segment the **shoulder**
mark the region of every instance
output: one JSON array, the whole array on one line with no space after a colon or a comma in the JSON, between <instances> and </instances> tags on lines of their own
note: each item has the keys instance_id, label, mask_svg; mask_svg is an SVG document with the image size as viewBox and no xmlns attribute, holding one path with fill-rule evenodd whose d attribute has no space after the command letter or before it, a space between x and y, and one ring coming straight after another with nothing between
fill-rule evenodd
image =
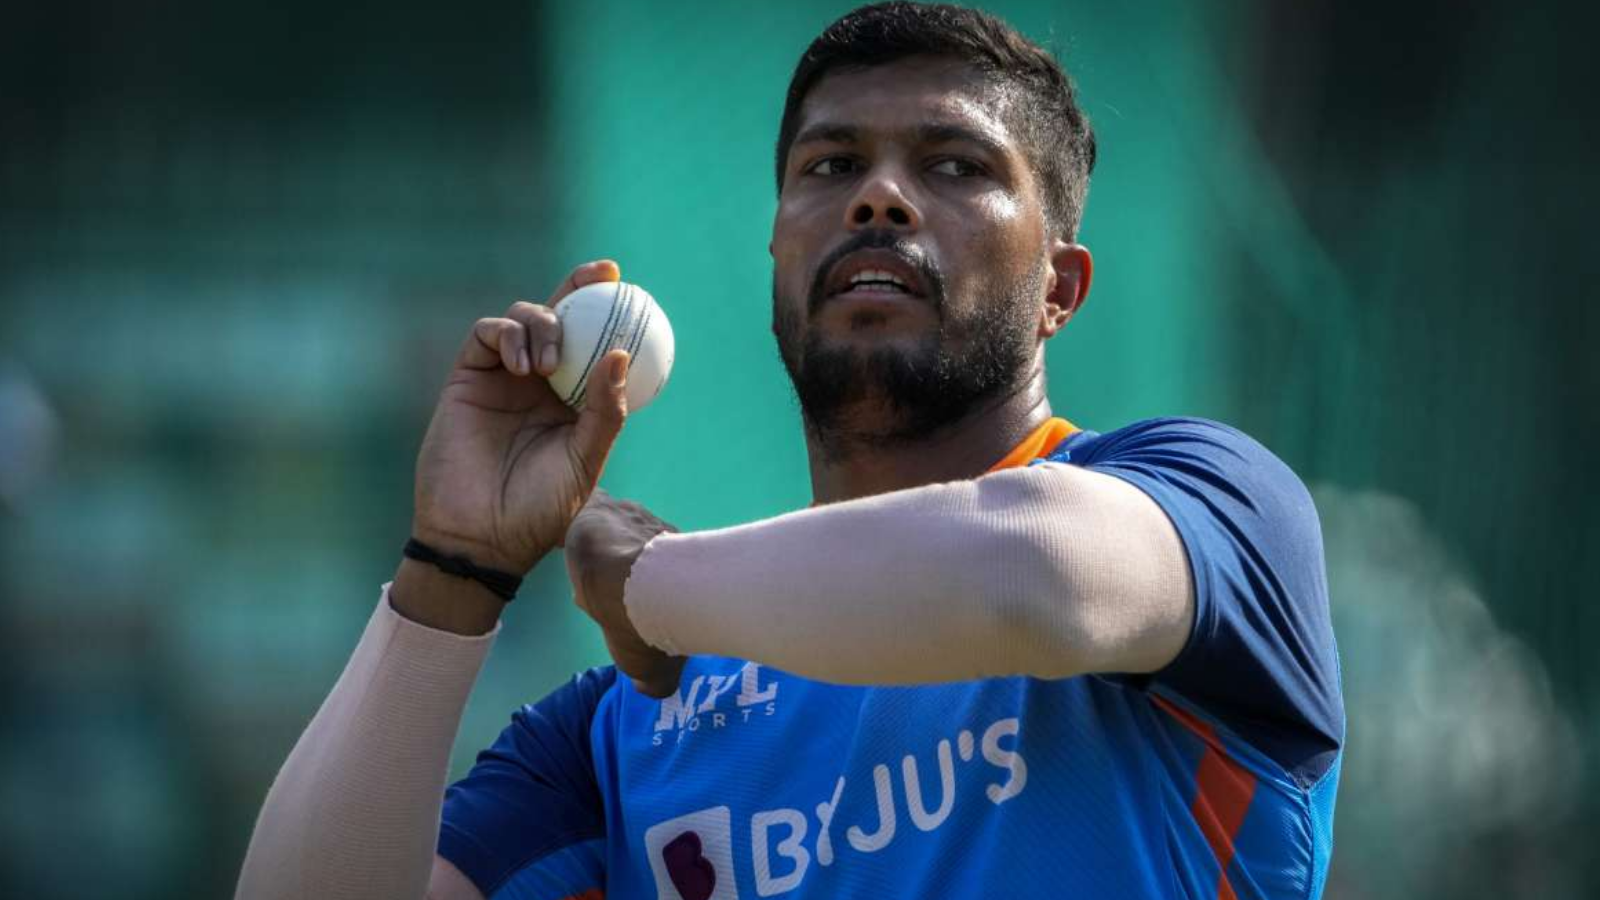
<instances>
[{"instance_id":1,"label":"shoulder","mask_svg":"<svg viewBox=\"0 0 1600 900\"><path fill-rule=\"evenodd\" d=\"M578 845L605 837L605 825L601 789L595 772L592 727L599 708L618 682L615 668L609 666L583 671L535 703L522 705L512 713L510 722L491 745L480 752L471 771L447 790L443 805L438 852L469 877L487 897L525 869L545 878L571 867L573 853L588 858Z\"/></svg>"},{"instance_id":2,"label":"shoulder","mask_svg":"<svg viewBox=\"0 0 1600 900\"><path fill-rule=\"evenodd\" d=\"M1301 525L1316 530L1316 513L1310 494L1300 477L1282 460L1258 440L1227 424L1198 417L1164 417L1142 420L1106 433L1083 432L1064 443L1049 459L1069 463L1125 478L1169 508L1169 500L1201 498L1218 511L1230 510L1247 515L1252 520Z\"/></svg>"},{"instance_id":3,"label":"shoulder","mask_svg":"<svg viewBox=\"0 0 1600 900\"><path fill-rule=\"evenodd\" d=\"M514 715L514 719L520 717L526 721L537 721L541 719L565 720L574 717L590 718L601 701L617 682L617 672L614 666L608 665L590 669L573 675L565 684L549 693L538 702L522 706Z\"/></svg>"},{"instance_id":4,"label":"shoulder","mask_svg":"<svg viewBox=\"0 0 1600 900\"><path fill-rule=\"evenodd\" d=\"M600 704L617 683L617 673L612 665L579 673L535 703L525 704L512 712L510 722L493 743L481 752L472 773L451 789L455 791L469 787L474 777L495 772L496 764L509 763L519 772L542 771L547 781L564 783L590 797L594 790L591 727Z\"/></svg>"},{"instance_id":5,"label":"shoulder","mask_svg":"<svg viewBox=\"0 0 1600 900\"><path fill-rule=\"evenodd\" d=\"M1050 458L1062 453L1080 465L1131 459L1165 459L1174 462L1190 459L1204 460L1214 464L1267 462L1287 468L1272 452L1258 441L1235 427L1218 421L1196 417L1171 416L1140 420L1107 432L1082 431L1064 442Z\"/></svg>"},{"instance_id":6,"label":"shoulder","mask_svg":"<svg viewBox=\"0 0 1600 900\"><path fill-rule=\"evenodd\" d=\"M1263 566L1281 575L1297 572L1306 587L1295 599L1325 607L1320 522L1309 490L1289 466L1260 442L1230 425L1196 417L1167 417L1140 421L1104 434L1091 434L1063 445L1063 461L1126 480L1154 499L1176 526L1194 565L1197 591L1207 592L1213 573L1203 560L1231 561L1252 569Z\"/></svg>"},{"instance_id":7,"label":"shoulder","mask_svg":"<svg viewBox=\"0 0 1600 900\"><path fill-rule=\"evenodd\" d=\"M520 754L531 750L530 742L548 749L555 743L570 745L570 750L587 763L592 756L589 739L589 731L598 707L617 682L617 673L612 665L577 673L565 683L536 702L525 704L513 711L510 724L491 748L484 752L507 751Z\"/></svg>"}]
</instances>

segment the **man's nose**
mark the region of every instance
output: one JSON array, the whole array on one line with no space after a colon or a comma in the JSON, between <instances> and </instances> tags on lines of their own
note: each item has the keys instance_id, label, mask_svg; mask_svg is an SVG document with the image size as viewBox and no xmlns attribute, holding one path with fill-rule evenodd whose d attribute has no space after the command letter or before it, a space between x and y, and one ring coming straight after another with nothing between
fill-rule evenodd
<instances>
[{"instance_id":1,"label":"man's nose","mask_svg":"<svg viewBox=\"0 0 1600 900\"><path fill-rule=\"evenodd\" d=\"M869 171L852 197L846 209L846 230L881 229L903 231L915 231L921 228L921 213L904 186L903 174L889 167Z\"/></svg>"}]
</instances>

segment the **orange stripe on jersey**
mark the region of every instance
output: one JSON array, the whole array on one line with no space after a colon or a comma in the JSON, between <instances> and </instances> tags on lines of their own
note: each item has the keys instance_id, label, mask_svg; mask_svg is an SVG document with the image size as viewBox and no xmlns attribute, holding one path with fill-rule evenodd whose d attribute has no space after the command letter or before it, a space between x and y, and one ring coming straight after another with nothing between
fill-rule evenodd
<instances>
[{"instance_id":1,"label":"orange stripe on jersey","mask_svg":"<svg viewBox=\"0 0 1600 900\"><path fill-rule=\"evenodd\" d=\"M987 471L992 472L1023 466L1035 459L1046 456L1079 429L1066 420L1058 417L1049 419L1040 425L1011 450L1007 455Z\"/></svg>"},{"instance_id":2,"label":"orange stripe on jersey","mask_svg":"<svg viewBox=\"0 0 1600 900\"><path fill-rule=\"evenodd\" d=\"M1244 820L1257 785L1257 778L1229 756L1210 725L1162 697L1151 695L1154 702L1200 738L1207 748L1200 761L1196 775L1197 788L1191 811L1219 864L1219 879L1215 895L1221 900L1237 900L1226 873L1235 853L1234 840Z\"/></svg>"}]
</instances>

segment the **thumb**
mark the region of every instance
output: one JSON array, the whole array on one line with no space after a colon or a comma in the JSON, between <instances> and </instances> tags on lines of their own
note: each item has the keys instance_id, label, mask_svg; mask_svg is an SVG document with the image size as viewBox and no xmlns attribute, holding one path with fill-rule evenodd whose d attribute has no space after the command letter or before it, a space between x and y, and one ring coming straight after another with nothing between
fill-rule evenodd
<instances>
[{"instance_id":1,"label":"thumb","mask_svg":"<svg viewBox=\"0 0 1600 900\"><path fill-rule=\"evenodd\" d=\"M573 435L574 448L584 463L585 471L592 473L593 481L597 483L610 450L620 432L627 415L626 380L630 360L627 351L618 349L607 353L589 380L584 401ZM592 483L586 489L594 488Z\"/></svg>"}]
</instances>

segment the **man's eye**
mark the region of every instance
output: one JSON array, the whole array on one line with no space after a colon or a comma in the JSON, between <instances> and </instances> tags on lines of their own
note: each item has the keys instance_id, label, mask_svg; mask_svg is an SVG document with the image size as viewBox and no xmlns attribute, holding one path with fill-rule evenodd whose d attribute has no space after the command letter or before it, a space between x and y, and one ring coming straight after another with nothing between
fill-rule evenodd
<instances>
[{"instance_id":1,"label":"man's eye","mask_svg":"<svg viewBox=\"0 0 1600 900\"><path fill-rule=\"evenodd\" d=\"M969 160L954 158L941 160L930 167L930 171L940 174L958 177L970 177L982 175L985 171L982 166Z\"/></svg>"},{"instance_id":2,"label":"man's eye","mask_svg":"<svg viewBox=\"0 0 1600 900\"><path fill-rule=\"evenodd\" d=\"M829 156L815 162L805 170L805 174L830 175L846 175L855 171L855 162L847 157L839 156Z\"/></svg>"}]
</instances>

